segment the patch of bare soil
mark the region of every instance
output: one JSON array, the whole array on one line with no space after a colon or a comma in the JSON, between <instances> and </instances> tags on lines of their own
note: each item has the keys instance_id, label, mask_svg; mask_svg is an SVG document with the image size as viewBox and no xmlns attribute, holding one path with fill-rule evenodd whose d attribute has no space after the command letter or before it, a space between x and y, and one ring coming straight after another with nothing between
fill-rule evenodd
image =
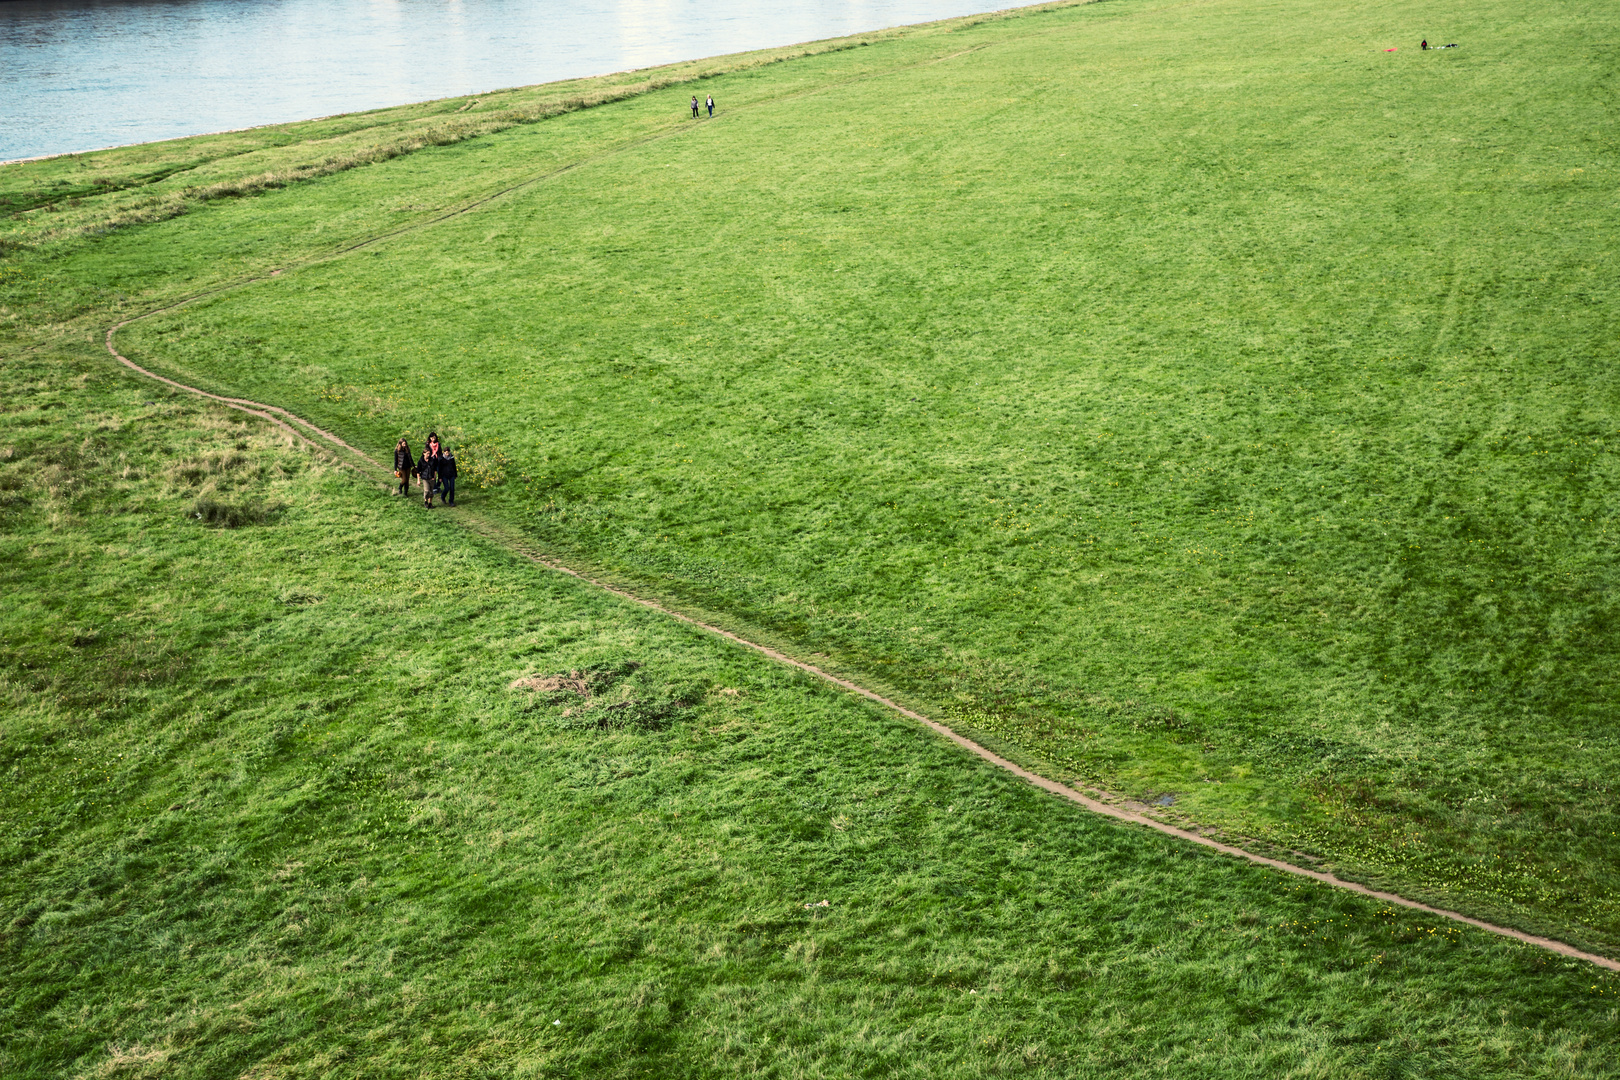
<instances>
[{"instance_id":1,"label":"patch of bare soil","mask_svg":"<svg viewBox=\"0 0 1620 1080\"><path fill-rule=\"evenodd\" d=\"M566 727L595 728L599 730L630 727L653 731L666 726L678 713L694 704L698 695L691 688L642 686L629 679L642 665L631 660L621 663L546 675L523 676L509 684L509 688L534 695L532 703L526 711L547 707L566 706L552 720Z\"/></svg>"},{"instance_id":2,"label":"patch of bare soil","mask_svg":"<svg viewBox=\"0 0 1620 1080\"><path fill-rule=\"evenodd\" d=\"M530 676L518 678L508 685L510 689L534 691L549 694L564 692L576 694L583 697L590 696L588 683L577 672L566 675Z\"/></svg>"},{"instance_id":3,"label":"patch of bare soil","mask_svg":"<svg viewBox=\"0 0 1620 1080\"><path fill-rule=\"evenodd\" d=\"M533 675L522 677L509 684L511 689L529 691L555 698L571 695L590 700L602 694L643 666L636 661L625 661L617 664L597 666L544 676Z\"/></svg>"}]
</instances>

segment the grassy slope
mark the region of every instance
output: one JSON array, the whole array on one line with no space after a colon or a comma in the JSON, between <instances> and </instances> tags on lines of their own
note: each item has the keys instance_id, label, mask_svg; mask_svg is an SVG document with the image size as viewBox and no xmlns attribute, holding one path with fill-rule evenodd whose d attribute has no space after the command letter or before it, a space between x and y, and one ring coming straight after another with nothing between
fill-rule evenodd
<instances>
[{"instance_id":1,"label":"grassy slope","mask_svg":"<svg viewBox=\"0 0 1620 1080\"><path fill-rule=\"evenodd\" d=\"M585 163L434 228L131 328L124 338L142 359L236 392L277 400L384 448L398 429L432 423L503 445L516 463L499 508L559 548L889 685L1053 770L1142 796L1170 794L1185 817L1319 856L1343 871L1610 950L1620 941L1614 776L1614 560L1613 205L1604 58L1580 44L1606 31L1605 9L1586 4L1453 6L1436 36L1469 40L1455 53L1382 52L1437 11L1388 3L1347 13L1308 3L1172 7L1120 2L984 24L715 80L722 118L681 128L678 102L653 95L195 215L161 234L117 236L66 265L67 280L113 289L186 265L273 265L313 228L360 236L400 205L446 205L573 161Z\"/></svg>"},{"instance_id":2,"label":"grassy slope","mask_svg":"<svg viewBox=\"0 0 1620 1080\"><path fill-rule=\"evenodd\" d=\"M163 393L108 366L70 333L47 341L6 339L0 371L10 433L0 453L0 539L14 598L0 613L0 764L8 781L0 793L0 1072L9 1077L624 1076L1613 1076L1619 978L1571 961L1249 866L1081 812L975 760L891 714L475 539L446 512L430 516L292 448L260 423ZM644 664L607 694L690 702L660 727L604 729L506 686L515 675ZM267 512L260 525L212 529L192 515L200 498Z\"/></svg>"},{"instance_id":3,"label":"grassy slope","mask_svg":"<svg viewBox=\"0 0 1620 1080\"><path fill-rule=\"evenodd\" d=\"M539 571L402 505L380 517L374 494L247 427L107 373L96 330L127 310L380 232L426 192L464 200L611 144L679 126L669 103L643 99L235 203L214 203L167 224L10 260L0 370L11 435L0 448L0 532L22 601L4 612L5 881L0 897L6 1074L295 1075L450 1071L588 1075L686 1072L840 1075L865 1072L1234 1075L1612 1074L1615 984L1587 969L1216 860L1085 817L992 774L877 712ZM504 687L511 675L632 659L647 662L634 687L678 687L699 704L662 732L580 732L555 707L531 711ZM589 401L633 417L638 369L555 356L522 424L491 410L487 432L515 442L527 425L555 433L503 490L472 497L478 511L525 515L516 476L544 457L549 481L581 447ZM897 643L825 609L786 623L774 598L759 620L852 658L913 655L918 697L985 701L982 671L1025 693L1043 689L992 649L947 653L935 637ZM625 546L624 505L602 499L604 471L579 470L557 504L595 515L597 535L542 521L550 537L704 602L731 596L745 544L685 535L679 577ZM722 89L722 102L764 101L778 79L850 89L862 74L961 50L953 41L910 41L789 65ZM258 385L373 439L390 428L388 379L372 380L375 401L294 366L300 380ZM665 498L712 499L714 532L744 523L724 508L720 444L681 438ZM248 504L257 495L285 507L260 528L215 531L188 517L197 495ZM1095 738L1162 754L1165 712L1138 707ZM461 288L470 333L512 304ZM859 497L860 473L824 452L821 480ZM737 420L706 388L687 426ZM163 359L201 360L184 327L164 336ZM852 381L824 374L805 391L847 404ZM1048 738L1075 705L1046 681ZM792 288L807 275L759 249L753 259ZM589 283L607 252L581 249L578 281ZM977 622L1016 615L988 592ZM849 424L820 437L856 456ZM219 385L244 388L241 370L218 371ZM1032 715L1003 707L981 725ZM814 923L801 902L833 900ZM646 437L598 424L601 439Z\"/></svg>"}]
</instances>

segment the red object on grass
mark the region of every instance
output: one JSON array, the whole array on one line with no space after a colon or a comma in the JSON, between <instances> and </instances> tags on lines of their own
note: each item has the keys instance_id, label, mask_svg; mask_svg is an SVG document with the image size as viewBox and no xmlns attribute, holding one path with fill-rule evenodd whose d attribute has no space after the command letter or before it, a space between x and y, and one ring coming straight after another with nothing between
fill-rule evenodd
<instances>
[{"instance_id":1,"label":"red object on grass","mask_svg":"<svg viewBox=\"0 0 1620 1080\"><path fill-rule=\"evenodd\" d=\"M1384 51L1389 52L1397 51L1398 46L1397 48L1389 48Z\"/></svg>"}]
</instances>

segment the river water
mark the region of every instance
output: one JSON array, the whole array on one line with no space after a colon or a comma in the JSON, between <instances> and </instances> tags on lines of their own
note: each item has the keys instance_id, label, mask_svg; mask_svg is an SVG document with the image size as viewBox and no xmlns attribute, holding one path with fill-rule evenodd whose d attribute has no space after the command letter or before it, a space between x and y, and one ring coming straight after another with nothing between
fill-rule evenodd
<instances>
[{"instance_id":1,"label":"river water","mask_svg":"<svg viewBox=\"0 0 1620 1080\"><path fill-rule=\"evenodd\" d=\"M0 0L0 161L308 118L786 44L995 9L1005 0L590 0Z\"/></svg>"}]
</instances>

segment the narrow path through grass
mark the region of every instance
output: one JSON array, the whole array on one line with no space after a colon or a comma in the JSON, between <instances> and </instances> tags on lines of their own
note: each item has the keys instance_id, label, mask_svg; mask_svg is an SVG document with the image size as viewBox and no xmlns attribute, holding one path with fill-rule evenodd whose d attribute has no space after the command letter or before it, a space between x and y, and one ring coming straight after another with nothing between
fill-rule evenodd
<instances>
[{"instance_id":1,"label":"narrow path through grass","mask_svg":"<svg viewBox=\"0 0 1620 1080\"><path fill-rule=\"evenodd\" d=\"M572 1077L699 1076L1140 1077L1613 1075L1615 973L1427 915L1259 867L1059 801L872 702L516 555L448 515L385 499L278 428L110 365L102 342L65 329L0 339L8 434L0 448L0 551L14 575L14 602L0 611L0 983L0 1073L16 1077L419 1076L423 1072ZM520 688L577 672L598 688L594 700ZM234 511L205 521L202 504Z\"/></svg>"},{"instance_id":2,"label":"narrow path through grass","mask_svg":"<svg viewBox=\"0 0 1620 1080\"><path fill-rule=\"evenodd\" d=\"M1620 379L1607 361L1617 330L1612 125L1612 4L1461 4L1119 0L910 31L770 65L743 58L709 82L725 113L689 120L684 89L638 95L260 190L251 171L324 162L318 139L224 158L137 190L70 197L0 221L0 545L17 585L0 625L0 984L0 1073L23 1076L415 1075L428 1068L517 1075L1340 1076L1615 1076L1618 972L1086 811L822 678L822 672L933 720L1057 787L1114 792L1159 824L1607 957L1620 943L1620 694ZM294 438L354 446L353 466L434 425L482 468L460 520L385 500ZM208 140L0 172L0 196L60 168L69 184L222 150ZM535 555L812 666L800 671L531 561ZM219 184L243 197L181 197L182 216L120 225L131 201ZM1384 49L1437 19L1465 46L1439 55ZM208 403L109 362L109 344L150 373L225 399Z\"/></svg>"},{"instance_id":3,"label":"narrow path through grass","mask_svg":"<svg viewBox=\"0 0 1620 1080\"><path fill-rule=\"evenodd\" d=\"M920 708L1045 776L1129 794L1165 819L1454 911L1609 953L1620 929L1612 653L1619 396L1599 357L1614 335L1603 251L1616 217L1597 182L1610 153L1576 137L1600 122L1595 67L1563 62L1591 12L1571 0L1522 29L1506 5L1458 11L1482 44L1437 59L1371 48L1383 25L1430 15L1399 3L1328 14L1304 0L1263 14L1229 2L1170 9L1124 0L963 26L723 76L724 117L692 123L648 95L202 210L144 233L109 233L23 275L8 295L60 316L138 285L155 302L240 273L282 275L145 321L119 340L141 365L219 394L276 401L373 453L424 421L515 463L485 508L575 564Z\"/></svg>"},{"instance_id":4,"label":"narrow path through grass","mask_svg":"<svg viewBox=\"0 0 1620 1080\"><path fill-rule=\"evenodd\" d=\"M1575 948L1569 944L1476 919L1238 848L1123 808L1104 793L1094 792L1097 798L1024 769L941 723L856 683L723 628L711 625L663 604L599 580L569 566L552 555L532 552L531 545L473 511L461 510L456 518L537 563L736 643L882 705L932 729L964 749L1038 787L1076 803L1093 812L1140 825L1226 854L1400 906L1440 916L1620 972L1620 961ZM107 351L127 368L162 384L221 403L274 424L310 446L322 451L345 450L337 459L351 465L356 458L370 466L375 479L388 475L384 465L306 420L276 406L235 398L225 398L147 371L117 352L112 335L132 319L106 330ZM287 421L298 423L320 438L321 442L292 428Z\"/></svg>"}]
</instances>

